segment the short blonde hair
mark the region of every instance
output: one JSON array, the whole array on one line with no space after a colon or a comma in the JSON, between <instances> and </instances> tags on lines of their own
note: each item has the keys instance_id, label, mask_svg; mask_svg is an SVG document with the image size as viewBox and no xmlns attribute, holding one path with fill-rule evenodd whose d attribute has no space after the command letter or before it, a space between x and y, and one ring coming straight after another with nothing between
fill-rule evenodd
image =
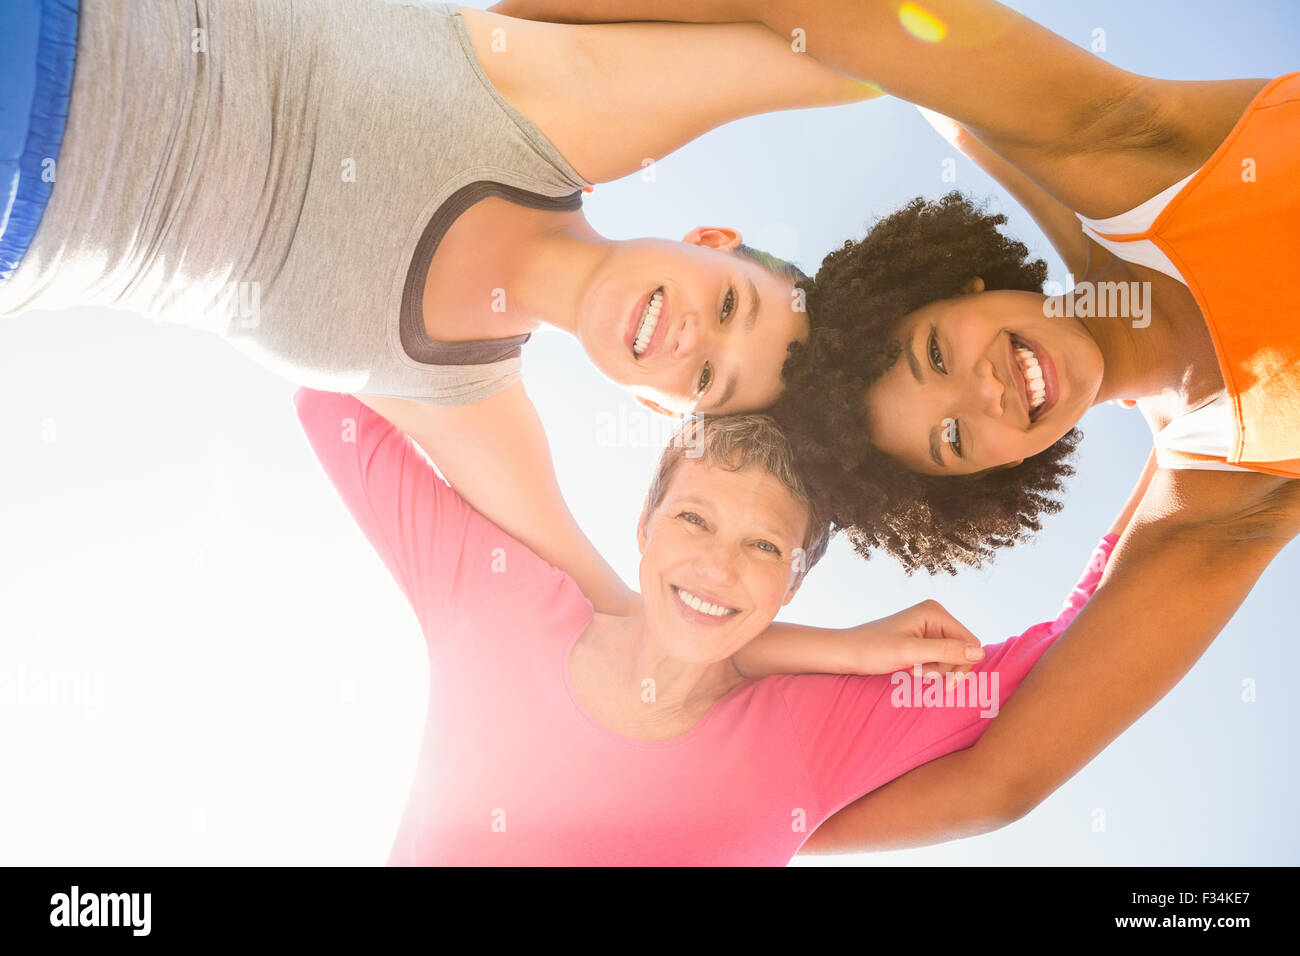
<instances>
[{"instance_id":1,"label":"short blonde hair","mask_svg":"<svg viewBox=\"0 0 1300 956\"><path fill-rule=\"evenodd\" d=\"M647 520L661 504L680 462L689 457L706 465L736 472L752 466L761 468L779 481L806 509L808 522L802 547L803 559L800 576L807 573L826 552L831 532L829 522L822 518L795 465L794 455L786 436L772 417L764 414L751 413L727 415L692 415L687 417L662 454L648 490L645 515Z\"/></svg>"}]
</instances>

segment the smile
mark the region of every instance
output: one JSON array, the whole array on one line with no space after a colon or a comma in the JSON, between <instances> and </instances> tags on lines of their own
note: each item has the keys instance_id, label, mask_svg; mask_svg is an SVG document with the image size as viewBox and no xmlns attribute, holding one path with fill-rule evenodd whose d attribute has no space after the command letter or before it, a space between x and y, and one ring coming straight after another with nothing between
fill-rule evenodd
<instances>
[{"instance_id":1,"label":"smile","mask_svg":"<svg viewBox=\"0 0 1300 956\"><path fill-rule=\"evenodd\" d=\"M1011 339L1013 355L1018 368L1031 423L1037 421L1054 405L1057 392L1053 367L1048 356L1033 344L1013 335Z\"/></svg>"},{"instance_id":2,"label":"smile","mask_svg":"<svg viewBox=\"0 0 1300 956\"><path fill-rule=\"evenodd\" d=\"M672 586L673 591L680 603L694 612L714 618L723 618L738 613L737 609L710 602L691 592L676 586Z\"/></svg>"},{"instance_id":3,"label":"smile","mask_svg":"<svg viewBox=\"0 0 1300 956\"><path fill-rule=\"evenodd\" d=\"M638 311L632 315L633 327L631 349L635 358L640 359L652 353L663 337L655 335L663 316L665 295L662 286L652 293Z\"/></svg>"}]
</instances>

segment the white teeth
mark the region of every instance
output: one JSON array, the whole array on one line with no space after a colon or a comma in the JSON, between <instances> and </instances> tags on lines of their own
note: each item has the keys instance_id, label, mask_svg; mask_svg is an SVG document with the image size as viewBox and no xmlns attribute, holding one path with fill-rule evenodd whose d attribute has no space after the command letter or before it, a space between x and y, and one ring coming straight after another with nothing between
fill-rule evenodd
<instances>
[{"instance_id":1,"label":"white teeth","mask_svg":"<svg viewBox=\"0 0 1300 956\"><path fill-rule=\"evenodd\" d=\"M1015 353L1029 387L1031 395L1031 411L1036 410L1044 404L1046 397L1046 390L1043 372L1036 356L1032 350L1019 344L1015 344Z\"/></svg>"},{"instance_id":2,"label":"white teeth","mask_svg":"<svg viewBox=\"0 0 1300 956\"><path fill-rule=\"evenodd\" d=\"M712 616L724 616L737 612L733 609L711 604L683 589L674 587L674 589L683 602L696 611Z\"/></svg>"},{"instance_id":3,"label":"white teeth","mask_svg":"<svg viewBox=\"0 0 1300 956\"><path fill-rule=\"evenodd\" d=\"M650 299L641 318L633 345L634 355L638 357L647 347L654 333L660 313L663 297L662 290L657 290Z\"/></svg>"}]
</instances>

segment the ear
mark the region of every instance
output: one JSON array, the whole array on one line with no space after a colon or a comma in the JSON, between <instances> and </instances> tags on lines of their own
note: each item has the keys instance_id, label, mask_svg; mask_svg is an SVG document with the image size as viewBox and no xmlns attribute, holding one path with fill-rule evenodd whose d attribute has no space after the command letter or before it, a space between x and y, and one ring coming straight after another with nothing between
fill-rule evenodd
<instances>
[{"instance_id":1,"label":"ear","mask_svg":"<svg viewBox=\"0 0 1300 956\"><path fill-rule=\"evenodd\" d=\"M980 277L974 277L965 284L962 289L962 294L970 294L983 292L985 287L984 280Z\"/></svg>"},{"instance_id":2,"label":"ear","mask_svg":"<svg viewBox=\"0 0 1300 956\"><path fill-rule=\"evenodd\" d=\"M690 244L720 249L733 248L742 243L742 236L737 230L726 227L709 227L699 226L687 233L683 241Z\"/></svg>"},{"instance_id":3,"label":"ear","mask_svg":"<svg viewBox=\"0 0 1300 956\"><path fill-rule=\"evenodd\" d=\"M673 412L653 401L640 396L633 396L637 402L646 408L661 415L673 418L677 418L682 417L677 413Z\"/></svg>"}]
</instances>

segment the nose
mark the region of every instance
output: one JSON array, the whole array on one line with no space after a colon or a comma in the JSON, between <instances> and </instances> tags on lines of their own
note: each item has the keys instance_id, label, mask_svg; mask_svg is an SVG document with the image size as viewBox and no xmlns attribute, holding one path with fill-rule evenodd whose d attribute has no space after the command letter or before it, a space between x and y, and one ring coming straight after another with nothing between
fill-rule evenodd
<instances>
[{"instance_id":1,"label":"nose","mask_svg":"<svg viewBox=\"0 0 1300 956\"><path fill-rule=\"evenodd\" d=\"M697 316L693 313L686 313L682 318L680 327L676 332L676 337L671 343L673 358L680 359L692 356L698 349L701 343L702 335ZM673 334L673 330L669 330L669 334Z\"/></svg>"},{"instance_id":2,"label":"nose","mask_svg":"<svg viewBox=\"0 0 1300 956\"><path fill-rule=\"evenodd\" d=\"M729 544L720 540L716 535L711 542L701 547L692 564L692 569L702 583L718 588L730 587L736 580L735 555L734 550Z\"/></svg>"},{"instance_id":3,"label":"nose","mask_svg":"<svg viewBox=\"0 0 1300 956\"><path fill-rule=\"evenodd\" d=\"M985 358L975 369L973 377L974 407L989 417L1000 418L1005 411L1006 387L998 378L993 363Z\"/></svg>"}]
</instances>

